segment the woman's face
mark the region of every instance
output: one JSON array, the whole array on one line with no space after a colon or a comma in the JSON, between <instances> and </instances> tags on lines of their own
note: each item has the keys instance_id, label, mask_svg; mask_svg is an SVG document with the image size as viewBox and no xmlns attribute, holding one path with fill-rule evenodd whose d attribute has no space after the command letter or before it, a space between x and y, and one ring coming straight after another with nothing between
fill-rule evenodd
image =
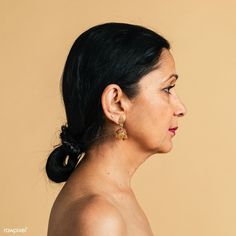
<instances>
[{"instance_id":1,"label":"woman's face","mask_svg":"<svg viewBox=\"0 0 236 236\"><path fill-rule=\"evenodd\" d=\"M139 83L140 87L140 92L132 102L133 103L126 117L125 128L127 129L128 137L133 139L133 141L146 151L153 153L165 153L170 151L172 147L172 138L174 137L174 133L168 130L178 126L178 119L186 113L186 109L185 107L177 95L174 88L170 88L170 86L177 85L176 81L177 79L174 60L169 50L163 49L158 65L157 69L152 71L141 79Z\"/></svg>"}]
</instances>

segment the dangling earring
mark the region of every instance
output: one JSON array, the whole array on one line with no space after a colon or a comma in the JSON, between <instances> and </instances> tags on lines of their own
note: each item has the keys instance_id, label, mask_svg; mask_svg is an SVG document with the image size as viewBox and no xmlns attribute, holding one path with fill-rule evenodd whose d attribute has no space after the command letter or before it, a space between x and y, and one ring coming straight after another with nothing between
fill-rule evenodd
<instances>
[{"instance_id":1,"label":"dangling earring","mask_svg":"<svg viewBox=\"0 0 236 236\"><path fill-rule=\"evenodd\" d=\"M118 124L119 123L120 128L116 130L115 135L115 136L117 139L121 139L124 140L128 138L127 133L125 129L124 127L123 129L125 119L123 118L125 117L121 116L119 118Z\"/></svg>"}]
</instances>

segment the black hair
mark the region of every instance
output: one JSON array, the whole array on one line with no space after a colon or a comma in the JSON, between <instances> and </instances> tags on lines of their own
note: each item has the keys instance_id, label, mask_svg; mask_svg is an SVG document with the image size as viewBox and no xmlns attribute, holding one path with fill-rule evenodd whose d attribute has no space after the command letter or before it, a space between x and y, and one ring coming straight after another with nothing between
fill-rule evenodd
<instances>
[{"instance_id":1,"label":"black hair","mask_svg":"<svg viewBox=\"0 0 236 236\"><path fill-rule=\"evenodd\" d=\"M67 121L67 124L61 126L61 144L54 149L49 156L46 165L46 172L50 180L58 183L66 181L69 177L75 168L81 155L87 151L93 144L97 144L102 138L105 119L101 103L101 96L106 86L113 83L117 84L127 96L130 100L138 94L139 90L138 83L142 77L151 71L158 61L163 48L170 49L170 45L167 40L152 30L139 25L135 25L126 23L117 23L111 22L97 25L84 32L76 39L71 48L66 61L62 76L61 86Z\"/></svg>"}]
</instances>

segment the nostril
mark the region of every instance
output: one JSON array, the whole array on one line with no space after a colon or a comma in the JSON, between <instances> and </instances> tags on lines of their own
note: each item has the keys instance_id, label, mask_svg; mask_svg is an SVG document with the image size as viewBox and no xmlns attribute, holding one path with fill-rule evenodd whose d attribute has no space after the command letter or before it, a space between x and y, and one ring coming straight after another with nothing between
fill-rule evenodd
<instances>
[{"instance_id":1,"label":"nostril","mask_svg":"<svg viewBox=\"0 0 236 236\"><path fill-rule=\"evenodd\" d=\"M184 113L179 113L178 116L180 117L184 116Z\"/></svg>"}]
</instances>

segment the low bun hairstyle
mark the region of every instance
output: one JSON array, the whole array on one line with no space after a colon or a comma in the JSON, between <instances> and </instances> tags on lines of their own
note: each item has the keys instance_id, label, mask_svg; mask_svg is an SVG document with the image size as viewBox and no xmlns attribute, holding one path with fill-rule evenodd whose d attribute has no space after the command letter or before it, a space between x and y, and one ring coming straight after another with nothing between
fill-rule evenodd
<instances>
[{"instance_id":1,"label":"low bun hairstyle","mask_svg":"<svg viewBox=\"0 0 236 236\"><path fill-rule=\"evenodd\" d=\"M86 152L91 146L98 143L104 135L104 129L105 119L101 102L101 96L106 86L113 83L117 84L127 96L130 100L138 94L139 90L138 83L143 76L150 72L158 61L163 48L170 49L170 45L167 40L155 32L142 26L123 23L116 23L112 22L95 26L82 33L74 42L68 54L62 76L61 85L62 93L66 114L67 124L61 126L61 131L60 136L61 140L61 144L54 149L49 156L46 165L46 172L50 180L58 183L66 181L74 170L82 154Z\"/></svg>"}]
</instances>

